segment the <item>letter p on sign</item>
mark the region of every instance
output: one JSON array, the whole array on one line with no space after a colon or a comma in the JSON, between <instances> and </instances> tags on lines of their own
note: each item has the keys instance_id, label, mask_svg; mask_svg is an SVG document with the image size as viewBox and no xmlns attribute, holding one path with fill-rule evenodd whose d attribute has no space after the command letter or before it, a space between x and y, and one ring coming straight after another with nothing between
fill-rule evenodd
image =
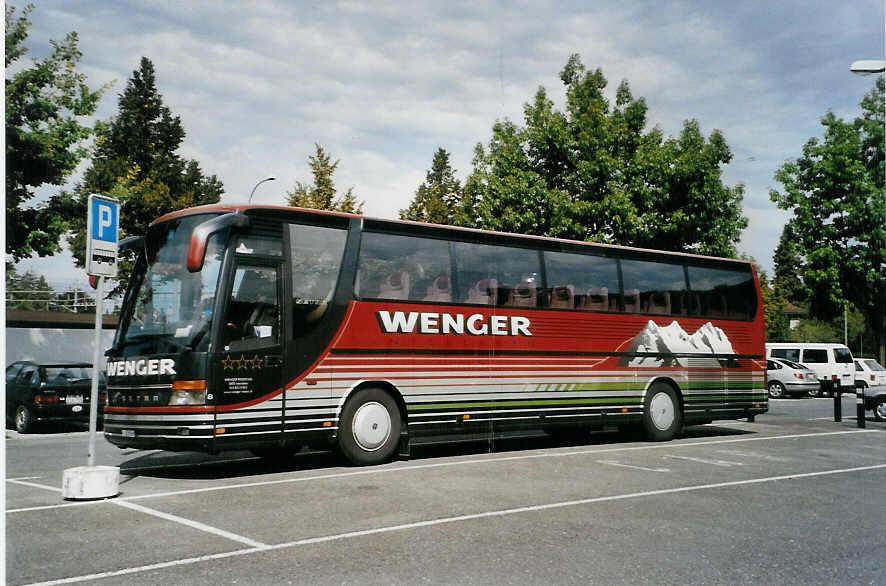
<instances>
[{"instance_id":1,"label":"letter p on sign","mask_svg":"<svg viewBox=\"0 0 886 586\"><path fill-rule=\"evenodd\" d=\"M88 275L112 277L116 276L117 268L118 235L119 221L119 203L115 198L94 194L89 196L88 211L88 220L87 259L86 266Z\"/></svg>"}]
</instances>

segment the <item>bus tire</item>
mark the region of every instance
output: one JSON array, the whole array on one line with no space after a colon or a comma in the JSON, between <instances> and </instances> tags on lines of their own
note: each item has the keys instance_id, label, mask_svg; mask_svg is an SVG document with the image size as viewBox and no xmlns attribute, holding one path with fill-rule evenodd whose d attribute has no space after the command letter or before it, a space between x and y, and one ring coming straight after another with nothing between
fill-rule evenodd
<instances>
[{"instance_id":1,"label":"bus tire","mask_svg":"<svg viewBox=\"0 0 886 586\"><path fill-rule=\"evenodd\" d=\"M341 414L338 442L338 449L347 460L356 465L373 465L385 462L393 456L397 448L401 429L401 414L396 402L387 392L378 388L367 388L359 391L346 402Z\"/></svg>"},{"instance_id":2,"label":"bus tire","mask_svg":"<svg viewBox=\"0 0 886 586\"><path fill-rule=\"evenodd\" d=\"M646 437L651 441L668 441L674 438L682 428L683 420L682 409L675 390L669 384L662 382L657 382L652 384L647 393L644 402L643 420L642 424Z\"/></svg>"}]
</instances>

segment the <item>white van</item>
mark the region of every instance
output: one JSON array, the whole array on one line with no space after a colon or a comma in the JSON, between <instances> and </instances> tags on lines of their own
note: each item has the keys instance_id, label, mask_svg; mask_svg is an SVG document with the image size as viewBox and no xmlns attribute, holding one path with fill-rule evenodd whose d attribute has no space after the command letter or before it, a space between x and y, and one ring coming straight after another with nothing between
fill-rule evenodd
<instances>
[{"instance_id":1,"label":"white van","mask_svg":"<svg viewBox=\"0 0 886 586\"><path fill-rule=\"evenodd\" d=\"M767 359L771 357L787 359L801 364L814 371L821 384L820 392L829 394L838 390L844 393L854 393L855 375L855 368L852 355L848 348L844 344L824 343L765 343Z\"/></svg>"}]
</instances>

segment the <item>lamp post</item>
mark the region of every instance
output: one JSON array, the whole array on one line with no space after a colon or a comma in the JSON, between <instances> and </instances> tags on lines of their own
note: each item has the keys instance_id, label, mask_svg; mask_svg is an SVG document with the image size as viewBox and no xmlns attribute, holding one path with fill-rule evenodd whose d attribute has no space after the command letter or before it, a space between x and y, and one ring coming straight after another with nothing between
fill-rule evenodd
<instances>
[{"instance_id":1,"label":"lamp post","mask_svg":"<svg viewBox=\"0 0 886 586\"><path fill-rule=\"evenodd\" d=\"M886 277L880 273L877 284L875 326L878 330L877 335L879 342L879 360L881 364L886 362L886 311L884 307L886 303ZM882 73L886 76L886 60L859 60L852 63L849 70L854 73L862 75L878 74ZM864 405L864 389L859 386L856 390L857 416L857 424L859 428L865 428ZM886 30L886 5L884 5L884 30ZM882 271L884 261L881 257L878 271ZM886 37L884 37L884 57L886 57ZM886 127L884 127L884 142L886 142ZM886 166L884 166L884 178L886 178ZM884 144L884 153L886 153L886 144ZM882 197L886 198L886 189ZM884 116L884 124L886 124L886 116ZM886 223L886 217L882 218Z\"/></svg>"},{"instance_id":2,"label":"lamp post","mask_svg":"<svg viewBox=\"0 0 886 586\"><path fill-rule=\"evenodd\" d=\"M248 203L251 203L251 200L258 186L265 182L270 181L276 180L276 176L270 176L266 178L261 180L253 187L248 199Z\"/></svg>"},{"instance_id":3,"label":"lamp post","mask_svg":"<svg viewBox=\"0 0 886 586\"><path fill-rule=\"evenodd\" d=\"M886 278L882 273L879 277L877 287L878 291L877 308L877 322L875 325L879 330L878 334L879 342L879 360L881 364L886 363L886 310L883 309L886 304ZM866 75L883 73L886 74L886 60L859 60L852 63L849 70L860 75ZM886 10L884 10L884 29L886 29ZM886 57L886 38L884 38L884 57ZM877 268L882 270L883 259L881 259L881 266ZM886 141L886 134L884 134L884 141ZM884 198L886 198L886 191L884 191ZM884 151L886 151L886 145L884 145ZM886 218L882 219L886 222Z\"/></svg>"}]
</instances>

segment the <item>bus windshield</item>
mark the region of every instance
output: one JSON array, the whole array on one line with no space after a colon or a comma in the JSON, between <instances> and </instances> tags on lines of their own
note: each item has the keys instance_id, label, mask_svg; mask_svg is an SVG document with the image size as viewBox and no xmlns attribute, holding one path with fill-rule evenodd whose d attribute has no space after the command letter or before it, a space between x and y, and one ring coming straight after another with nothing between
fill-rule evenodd
<instances>
[{"instance_id":1,"label":"bus windshield","mask_svg":"<svg viewBox=\"0 0 886 586\"><path fill-rule=\"evenodd\" d=\"M193 273L188 271L185 263L192 230L212 216L199 215L175 219L149 229L143 254L136 264L131 277L131 287L126 300L116 345L123 355L135 355L178 352L186 348L192 350L206 350L212 317L212 311L227 233L216 233L209 239L202 271Z\"/></svg>"}]
</instances>

